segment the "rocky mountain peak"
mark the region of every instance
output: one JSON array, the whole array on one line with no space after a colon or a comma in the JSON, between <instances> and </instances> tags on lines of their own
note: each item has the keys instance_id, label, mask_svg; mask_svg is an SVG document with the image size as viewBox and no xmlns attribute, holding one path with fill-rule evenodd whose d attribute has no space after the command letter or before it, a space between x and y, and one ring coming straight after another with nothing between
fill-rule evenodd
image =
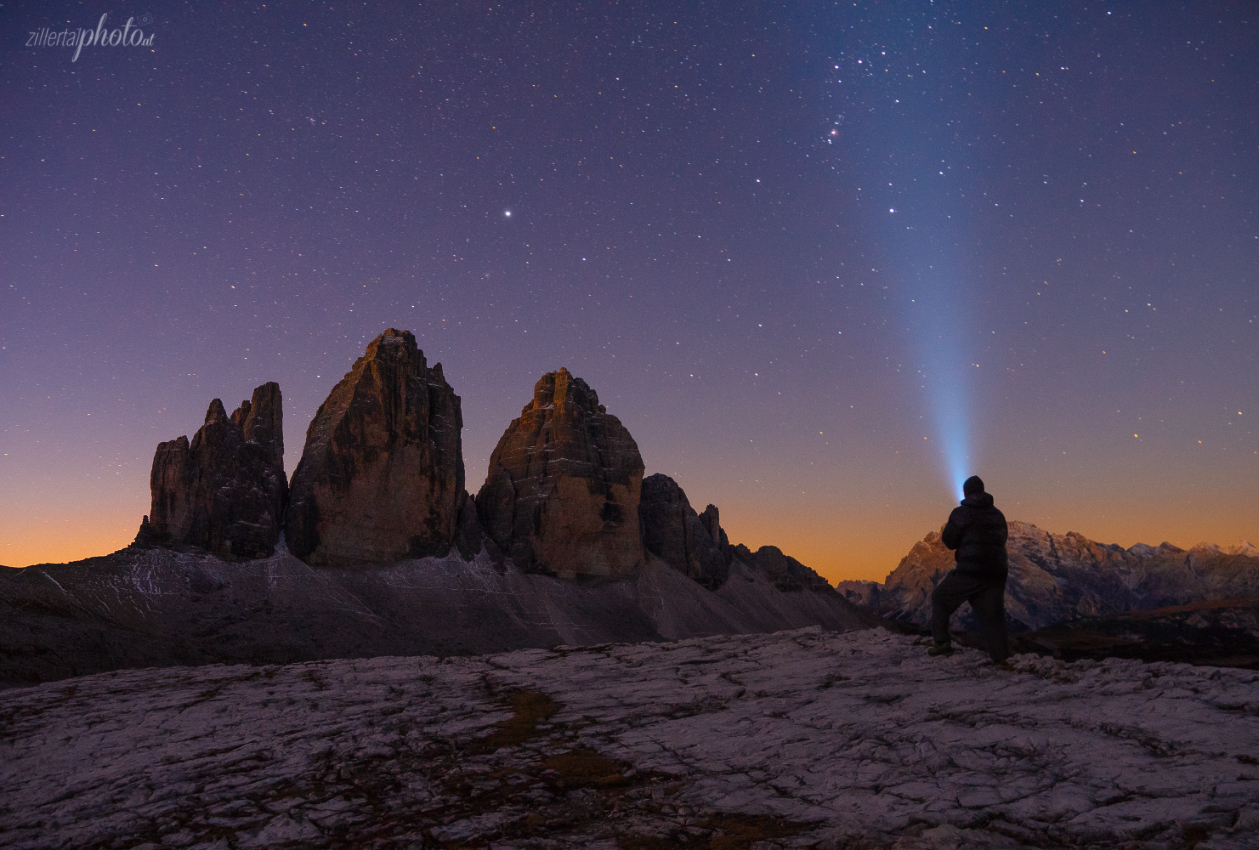
<instances>
[{"instance_id":1,"label":"rocky mountain peak","mask_svg":"<svg viewBox=\"0 0 1259 850\"><path fill-rule=\"evenodd\" d=\"M164 546L201 549L228 559L267 557L272 554L279 535L288 492L283 466L282 407L279 386L272 381L256 388L251 400L246 400L229 418L220 399L211 400L203 425L190 441L184 436L158 445L151 472L151 512L143 521L135 543L141 547Z\"/></svg>"},{"instance_id":2,"label":"rocky mountain peak","mask_svg":"<svg viewBox=\"0 0 1259 850\"><path fill-rule=\"evenodd\" d=\"M682 488L670 477L658 473L643 479L639 512L645 548L678 571L710 589L718 588L728 579L732 558L732 550L718 520L718 509L710 504L702 515L698 515L691 506Z\"/></svg>"},{"instance_id":3,"label":"rocky mountain peak","mask_svg":"<svg viewBox=\"0 0 1259 850\"><path fill-rule=\"evenodd\" d=\"M753 553L746 546L739 544L732 549L735 557L759 570L774 583L779 590L790 591L798 591L807 590L830 593L833 589L826 579L794 558L786 555L776 546L763 546Z\"/></svg>"},{"instance_id":4,"label":"rocky mountain peak","mask_svg":"<svg viewBox=\"0 0 1259 850\"><path fill-rule=\"evenodd\" d=\"M491 456L488 478L475 499L482 527L499 552L523 569L564 575L625 575L643 563L638 511L644 466L634 439L615 416L609 415L588 383L563 369L543 375L534 386L533 399L507 429Z\"/></svg>"},{"instance_id":5,"label":"rocky mountain peak","mask_svg":"<svg viewBox=\"0 0 1259 850\"><path fill-rule=\"evenodd\" d=\"M729 546L728 540L720 525L719 510L715 505L709 504L699 516L701 524L712 540L722 546Z\"/></svg>"},{"instance_id":6,"label":"rocky mountain peak","mask_svg":"<svg viewBox=\"0 0 1259 850\"><path fill-rule=\"evenodd\" d=\"M1033 630L1070 619L1184 604L1200 600L1259 596L1259 557L1244 551L1232 554L1210 545L1187 551L1167 542L1157 547L1139 543L1129 548L1093 541L1079 533L1051 534L1029 523L1011 520L1009 526L1010 573L1006 588L1006 612L1014 631ZM930 595L937 583L955 564L953 553L945 548L938 532L932 532L914 546L883 584L867 582L843 582L840 590L851 600L887 617L924 626L930 622ZM972 616L964 611L956 615L962 627L975 628Z\"/></svg>"},{"instance_id":7,"label":"rocky mountain peak","mask_svg":"<svg viewBox=\"0 0 1259 850\"><path fill-rule=\"evenodd\" d=\"M411 331L390 328L375 338L325 400L308 429L302 458L293 477L291 502L284 529L291 553L313 565L338 565L446 555L454 541L460 510L466 501L461 443L462 422L460 400L446 381L439 364L430 368Z\"/></svg>"},{"instance_id":8,"label":"rocky mountain peak","mask_svg":"<svg viewBox=\"0 0 1259 850\"><path fill-rule=\"evenodd\" d=\"M522 415L529 410L541 410L555 406L574 405L587 412L606 413L606 408L599 403L597 393L583 379L573 376L566 368L562 367L557 371L544 374L535 385L533 401L522 410Z\"/></svg>"},{"instance_id":9,"label":"rocky mountain peak","mask_svg":"<svg viewBox=\"0 0 1259 850\"><path fill-rule=\"evenodd\" d=\"M204 420L204 425L212 425L230 421L224 406L220 399L216 398L211 401ZM239 426L243 420L240 410L236 410L230 420Z\"/></svg>"},{"instance_id":10,"label":"rocky mountain peak","mask_svg":"<svg viewBox=\"0 0 1259 850\"><path fill-rule=\"evenodd\" d=\"M403 356L411 356L419 352L418 345L413 333L407 330L401 330L394 328L388 328L369 343L364 356L368 359L378 359L381 355L381 348L389 349L398 348Z\"/></svg>"},{"instance_id":11,"label":"rocky mountain peak","mask_svg":"<svg viewBox=\"0 0 1259 850\"><path fill-rule=\"evenodd\" d=\"M1142 543L1135 544L1126 550L1128 553L1140 558L1149 558L1167 555L1183 554L1186 551L1166 541L1157 546L1152 546ZM1075 533L1069 533L1069 536Z\"/></svg>"}]
</instances>

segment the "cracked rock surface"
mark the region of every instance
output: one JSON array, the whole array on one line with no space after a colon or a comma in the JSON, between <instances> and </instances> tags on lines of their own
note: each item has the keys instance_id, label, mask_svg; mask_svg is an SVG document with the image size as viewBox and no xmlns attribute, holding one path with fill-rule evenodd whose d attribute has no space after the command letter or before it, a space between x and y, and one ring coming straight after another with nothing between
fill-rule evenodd
<instances>
[{"instance_id":1,"label":"cracked rock surface","mask_svg":"<svg viewBox=\"0 0 1259 850\"><path fill-rule=\"evenodd\" d=\"M266 667L228 666L122 671L0 692L0 833L5 847L382 847L593 848L746 847L956 848L960 847L1249 848L1259 829L1259 673L1123 660L1073 662L1017 655L1009 670L993 667L975 650L931 660L913 638L876 630L835 634L814 628L768 635L717 636L665 643L531 650L482 657L350 659Z\"/></svg>"}]
</instances>

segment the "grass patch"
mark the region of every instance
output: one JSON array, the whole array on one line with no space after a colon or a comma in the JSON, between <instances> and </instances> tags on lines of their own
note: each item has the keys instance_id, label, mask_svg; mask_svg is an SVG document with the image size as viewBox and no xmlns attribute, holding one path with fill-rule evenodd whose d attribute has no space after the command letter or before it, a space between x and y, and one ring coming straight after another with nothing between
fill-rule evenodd
<instances>
[{"instance_id":1,"label":"grass patch","mask_svg":"<svg viewBox=\"0 0 1259 850\"><path fill-rule=\"evenodd\" d=\"M697 824L698 832L677 830L669 836L620 836L617 843L622 850L675 850L680 847L696 848L696 850L748 850L759 842L792 837L813 828L816 824L795 822L768 815L734 814L714 814Z\"/></svg>"},{"instance_id":2,"label":"grass patch","mask_svg":"<svg viewBox=\"0 0 1259 850\"><path fill-rule=\"evenodd\" d=\"M585 787L610 788L626 784L628 781L624 774L629 765L624 762L607 757L588 747L579 747L571 751L546 757L540 762L543 769L556 772L555 784L562 788L574 788Z\"/></svg>"},{"instance_id":3,"label":"grass patch","mask_svg":"<svg viewBox=\"0 0 1259 850\"><path fill-rule=\"evenodd\" d=\"M851 678L837 673L828 673L820 684L817 690L826 690L833 686L837 682L849 681Z\"/></svg>"},{"instance_id":4,"label":"grass patch","mask_svg":"<svg viewBox=\"0 0 1259 850\"><path fill-rule=\"evenodd\" d=\"M709 842L710 850L747 850L754 844L761 841L785 838L797 835L811 828L815 824L794 822L781 818L768 815L734 814L716 814L707 819L705 826L713 829L714 833Z\"/></svg>"},{"instance_id":5,"label":"grass patch","mask_svg":"<svg viewBox=\"0 0 1259 850\"><path fill-rule=\"evenodd\" d=\"M474 740L466 748L466 752L473 755L484 755L506 746L517 746L539 735L537 726L555 714L560 706L546 694L539 691L517 690L507 694L508 701L515 714L510 718L496 724L495 730L486 737Z\"/></svg>"}]
</instances>

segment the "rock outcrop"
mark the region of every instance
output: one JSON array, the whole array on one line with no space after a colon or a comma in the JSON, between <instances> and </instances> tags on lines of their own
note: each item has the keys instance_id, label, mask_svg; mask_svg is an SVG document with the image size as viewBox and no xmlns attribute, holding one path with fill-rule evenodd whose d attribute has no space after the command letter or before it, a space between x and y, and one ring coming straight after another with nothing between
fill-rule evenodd
<instances>
[{"instance_id":1,"label":"rock outcrop","mask_svg":"<svg viewBox=\"0 0 1259 850\"><path fill-rule=\"evenodd\" d=\"M1127 549L1117 545L1097 543L1073 531L1065 535L1051 534L1029 523L1010 521L1007 548L1011 559L1006 598L1007 615L1013 630L1033 630L1068 620L1231 597L1259 597L1259 554L1249 544L1228 548L1204 544L1185 551L1166 542L1157 547L1139 544ZM842 582L838 588L852 601L887 618L927 626L930 620L930 595L935 585L954 565L953 553L945 548L937 531L917 543L882 585L870 582ZM977 627L966 605L954 621L964 629Z\"/></svg>"},{"instance_id":2,"label":"rock outcrop","mask_svg":"<svg viewBox=\"0 0 1259 850\"><path fill-rule=\"evenodd\" d=\"M760 571L780 590L790 592L807 590L816 592L835 593L834 588L820 575L793 557L785 555L777 546L763 546L754 552L741 544L733 548L734 557Z\"/></svg>"},{"instance_id":3,"label":"rock outcrop","mask_svg":"<svg viewBox=\"0 0 1259 850\"><path fill-rule=\"evenodd\" d=\"M668 476L658 473L643 479L639 509L644 545L647 551L659 557L675 569L709 589L715 589L723 584L729 576L732 554L727 537L720 527L718 509L710 504L702 515L695 512L681 487Z\"/></svg>"},{"instance_id":4,"label":"rock outcrop","mask_svg":"<svg viewBox=\"0 0 1259 850\"><path fill-rule=\"evenodd\" d=\"M535 386L533 399L511 423L492 454L487 479L475 499L482 528L502 556L509 557L521 569L570 577L579 575L622 576L632 573L644 560L639 524L639 504L644 466L635 441L616 417L608 414L586 382L563 369L544 375Z\"/></svg>"},{"instance_id":5,"label":"rock outcrop","mask_svg":"<svg viewBox=\"0 0 1259 850\"><path fill-rule=\"evenodd\" d=\"M460 510L466 502L461 441L462 422L460 400L446 381L439 363L430 369L411 332L389 329L376 338L325 400L308 429L303 455L294 475L285 527L288 550L307 563L322 567L446 555L455 540Z\"/></svg>"},{"instance_id":6,"label":"rock outcrop","mask_svg":"<svg viewBox=\"0 0 1259 850\"><path fill-rule=\"evenodd\" d=\"M1259 671L1259 598L1198 601L1185 605L1138 610L1102 617L1085 617L1017 635L1011 643L1014 653L1032 652L1072 661L1083 659L1128 658L1151 662L1165 661L1222 667L1241 667Z\"/></svg>"},{"instance_id":7,"label":"rock outcrop","mask_svg":"<svg viewBox=\"0 0 1259 850\"><path fill-rule=\"evenodd\" d=\"M143 521L135 544L141 548L164 547L200 549L226 559L249 559L271 556L278 540L287 499L287 482L283 467L282 398L278 385L272 381L255 389L251 400L243 401L229 418L220 399L212 400L203 425L190 441L184 436L158 445L151 472L151 511Z\"/></svg>"},{"instance_id":8,"label":"rock outcrop","mask_svg":"<svg viewBox=\"0 0 1259 850\"><path fill-rule=\"evenodd\" d=\"M466 491L456 521L456 528L454 544L463 560L471 561L484 549L484 534L480 526L475 501Z\"/></svg>"}]
</instances>

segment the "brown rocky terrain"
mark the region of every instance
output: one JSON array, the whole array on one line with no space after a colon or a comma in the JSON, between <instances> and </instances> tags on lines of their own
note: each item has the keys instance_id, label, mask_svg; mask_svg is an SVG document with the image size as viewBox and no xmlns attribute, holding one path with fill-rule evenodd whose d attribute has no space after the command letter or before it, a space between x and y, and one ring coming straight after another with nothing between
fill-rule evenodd
<instances>
[{"instance_id":1,"label":"brown rocky terrain","mask_svg":"<svg viewBox=\"0 0 1259 850\"><path fill-rule=\"evenodd\" d=\"M711 590L717 588L727 579L733 554L725 533L720 526L718 508L710 503L702 515L696 513L680 486L667 476L658 473L643 479L639 512L645 549L688 577Z\"/></svg>"},{"instance_id":2,"label":"brown rocky terrain","mask_svg":"<svg viewBox=\"0 0 1259 850\"><path fill-rule=\"evenodd\" d=\"M291 553L312 565L329 566L392 561L429 556L444 556L456 541L460 512L466 504L461 436L462 423L460 400L446 381L439 363L430 369L411 332L389 329L376 338L325 400L308 429L302 457L293 477L284 532Z\"/></svg>"},{"instance_id":3,"label":"brown rocky terrain","mask_svg":"<svg viewBox=\"0 0 1259 850\"><path fill-rule=\"evenodd\" d=\"M522 569L563 576L629 576L644 560L639 523L639 505L644 466L635 441L616 417L607 413L593 389L565 369L545 374L535 385L533 399L507 429L491 456L487 478L475 500L485 534L500 552Z\"/></svg>"},{"instance_id":4,"label":"brown rocky terrain","mask_svg":"<svg viewBox=\"0 0 1259 850\"><path fill-rule=\"evenodd\" d=\"M1099 617L1130 611L1236 597L1259 598L1259 551L1248 544L1227 548L1204 544L1185 551L1167 543L1155 547L1139 544L1128 549L1116 545L1096 543L1074 532L1063 535L1050 534L1028 523L1011 520L1009 542L1010 568L1006 600L1007 615L1014 631L1028 631L1083 617ZM932 532L914 547L882 584L870 582L842 582L838 589L852 601L891 619L926 627L930 621L930 594L937 583L954 565L953 553L945 548L938 532ZM969 630L978 628L967 605L955 615L954 627Z\"/></svg>"},{"instance_id":5,"label":"brown rocky terrain","mask_svg":"<svg viewBox=\"0 0 1259 850\"><path fill-rule=\"evenodd\" d=\"M279 535L289 492L283 466L282 398L278 385L272 381L261 386L228 417L220 399L211 401L204 423L190 442L185 436L158 445L151 470L151 508L137 536L138 545L199 549L224 558L247 559L271 556Z\"/></svg>"},{"instance_id":6,"label":"brown rocky terrain","mask_svg":"<svg viewBox=\"0 0 1259 850\"><path fill-rule=\"evenodd\" d=\"M1132 611L1103 617L1086 617L1049 626L1016 636L1013 643L1016 651L1046 654L1069 661L1082 659L1125 658L1154 662L1165 661L1259 670L1259 598L1195 601L1190 604Z\"/></svg>"}]
</instances>

